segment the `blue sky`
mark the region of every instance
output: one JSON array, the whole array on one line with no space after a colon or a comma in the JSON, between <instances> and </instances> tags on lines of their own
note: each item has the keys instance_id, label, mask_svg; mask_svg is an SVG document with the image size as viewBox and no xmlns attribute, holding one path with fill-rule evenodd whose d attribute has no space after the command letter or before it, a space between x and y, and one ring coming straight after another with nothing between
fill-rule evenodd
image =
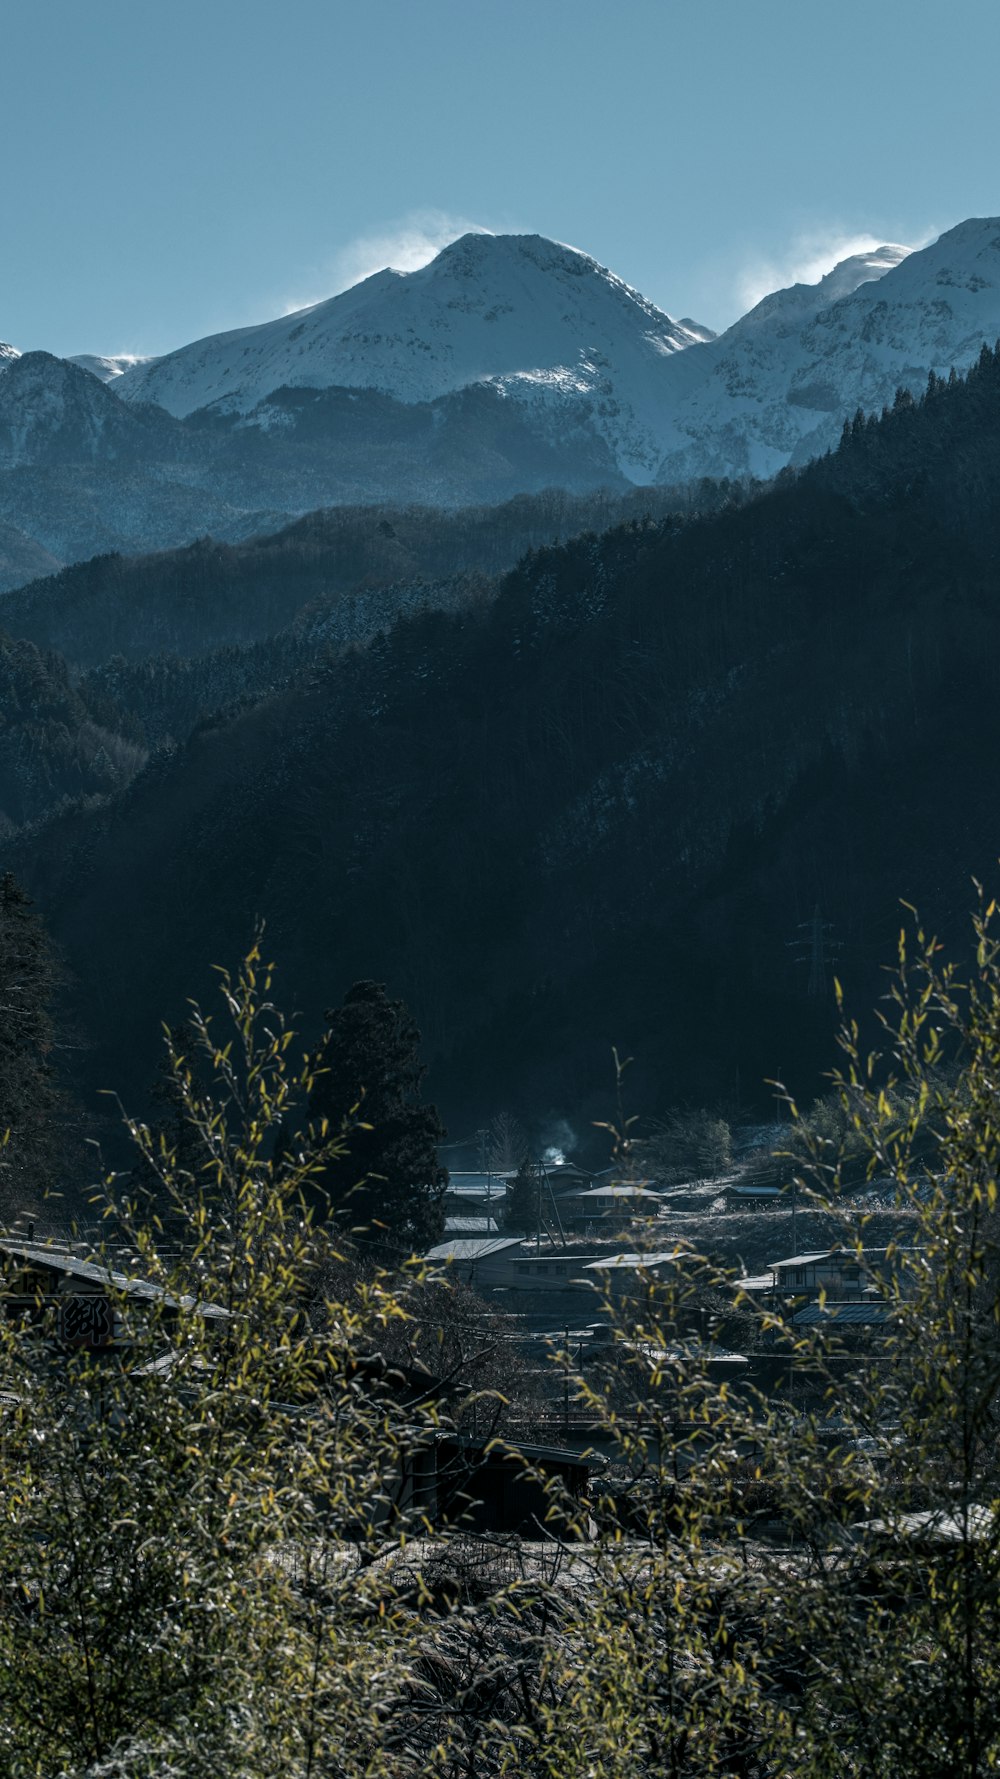
<instances>
[{"instance_id":1,"label":"blue sky","mask_svg":"<svg viewBox=\"0 0 1000 1779\"><path fill-rule=\"evenodd\" d=\"M768 287L822 270L860 238L919 243L969 215L1000 214L1000 4L993 0L637 0L158 0L5 0L0 15L0 145L2 152L0 336L25 350L162 352L196 337L317 300L383 264L412 265L467 226L546 233L590 252L667 310L723 327Z\"/></svg>"}]
</instances>

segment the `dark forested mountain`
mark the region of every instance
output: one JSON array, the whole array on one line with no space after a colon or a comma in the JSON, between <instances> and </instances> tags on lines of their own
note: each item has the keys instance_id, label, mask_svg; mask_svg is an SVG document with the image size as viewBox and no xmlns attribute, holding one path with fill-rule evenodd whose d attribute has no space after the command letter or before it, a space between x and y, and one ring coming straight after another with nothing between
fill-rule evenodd
<instances>
[{"instance_id":1,"label":"dark forested mountain","mask_svg":"<svg viewBox=\"0 0 1000 1779\"><path fill-rule=\"evenodd\" d=\"M93 718L93 704L71 686L65 661L53 654L43 654L32 642L12 640L0 631L0 839L51 812L60 802L109 794L126 783L146 760L146 749L119 733L118 710L111 707L112 727L106 728Z\"/></svg>"},{"instance_id":2,"label":"dark forested mountain","mask_svg":"<svg viewBox=\"0 0 1000 1779\"><path fill-rule=\"evenodd\" d=\"M0 470L9 471L17 468L124 461L132 464L192 456L185 430L159 408L145 406L125 407L105 385L77 365L44 352L30 352L10 361L0 378Z\"/></svg>"},{"instance_id":3,"label":"dark forested mountain","mask_svg":"<svg viewBox=\"0 0 1000 1779\"><path fill-rule=\"evenodd\" d=\"M321 627L329 643L362 640L392 622L395 612L421 605L455 603L441 585L458 577L496 575L511 568L527 549L588 530L602 530L629 517L718 508L729 492L711 484L683 490L655 489L573 496L558 490L522 497L496 507L477 507L449 513L432 508L337 507L314 513L273 535L232 546L205 538L183 549L141 558L102 556L10 593L0 604L5 629L61 653L78 666L96 666L118 655L135 662L157 655L193 656L275 635L299 617L314 633Z\"/></svg>"},{"instance_id":4,"label":"dark forested mountain","mask_svg":"<svg viewBox=\"0 0 1000 1779\"><path fill-rule=\"evenodd\" d=\"M17 527L0 521L0 590L24 584L57 571L60 565L58 560L40 545Z\"/></svg>"},{"instance_id":5,"label":"dark forested mountain","mask_svg":"<svg viewBox=\"0 0 1000 1779\"><path fill-rule=\"evenodd\" d=\"M187 993L211 994L211 964L230 960L260 914L306 1038L353 979L382 980L414 1010L433 1069L427 1086L452 1121L506 1104L587 1115L607 1081L611 1042L637 1055L636 1093L645 1107L739 1091L752 1098L775 1072L808 1090L831 1057L832 1008L822 992L832 961L859 1009L875 1001L905 895L946 935L963 923L973 874L995 880L998 833L994 764L1000 741L994 665L1000 651L1000 361L986 350L967 382L933 383L925 398L848 427L840 450L753 500L701 519L640 521L528 553L492 600L408 615L368 645L315 662L273 695L198 726L181 746L159 751L119 794L66 812L9 845L10 862L50 922L76 974L88 1080L140 1100L153 1071L160 1018L180 1018Z\"/></svg>"}]
</instances>

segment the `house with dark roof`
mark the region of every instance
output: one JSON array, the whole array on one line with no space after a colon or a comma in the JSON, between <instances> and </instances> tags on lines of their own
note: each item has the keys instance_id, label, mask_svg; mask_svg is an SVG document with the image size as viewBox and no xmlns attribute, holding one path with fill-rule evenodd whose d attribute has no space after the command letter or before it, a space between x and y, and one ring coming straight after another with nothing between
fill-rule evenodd
<instances>
[{"instance_id":1,"label":"house with dark roof","mask_svg":"<svg viewBox=\"0 0 1000 1779\"><path fill-rule=\"evenodd\" d=\"M159 1284L118 1269L102 1259L84 1256L59 1243L26 1242L0 1235L0 1306L7 1317L48 1329L61 1345L98 1351L117 1347L129 1339L123 1312L126 1305L156 1307L162 1314L166 1331L182 1312L193 1312L211 1321L227 1319L227 1311L215 1304L198 1302L191 1296L176 1297Z\"/></svg>"}]
</instances>

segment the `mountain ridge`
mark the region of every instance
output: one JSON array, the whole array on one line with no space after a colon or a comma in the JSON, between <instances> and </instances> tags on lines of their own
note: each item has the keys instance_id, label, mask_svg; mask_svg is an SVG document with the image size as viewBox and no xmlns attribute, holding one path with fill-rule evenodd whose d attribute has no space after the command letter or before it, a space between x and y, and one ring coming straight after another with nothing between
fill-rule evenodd
<instances>
[{"instance_id":1,"label":"mountain ridge","mask_svg":"<svg viewBox=\"0 0 1000 1779\"><path fill-rule=\"evenodd\" d=\"M575 494L610 487L685 484L703 477L764 481L835 446L845 418L891 404L899 386L919 394L929 376L969 367L982 343L1000 337L1000 218L972 218L917 251L891 245L848 257L816 283L771 293L720 336L666 314L585 253L538 236L462 236L416 273L384 271L308 310L185 346L163 358L122 368L122 358L63 361L9 349L0 362L0 522L60 563L115 549L131 553L183 545L203 533L238 539L328 505L423 503L452 509L558 486ZM0 587L15 584L23 551L0 563Z\"/></svg>"}]
</instances>

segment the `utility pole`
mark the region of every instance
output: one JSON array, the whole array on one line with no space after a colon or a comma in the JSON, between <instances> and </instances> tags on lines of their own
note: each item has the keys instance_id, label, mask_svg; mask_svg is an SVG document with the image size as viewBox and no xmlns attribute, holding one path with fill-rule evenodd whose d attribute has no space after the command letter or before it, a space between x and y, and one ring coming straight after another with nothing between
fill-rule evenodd
<instances>
[{"instance_id":1,"label":"utility pole","mask_svg":"<svg viewBox=\"0 0 1000 1779\"><path fill-rule=\"evenodd\" d=\"M539 1164L543 1180L547 1189L550 1204L562 1246L565 1250L567 1244L557 1201L553 1191L551 1177L543 1159Z\"/></svg>"},{"instance_id":2,"label":"utility pole","mask_svg":"<svg viewBox=\"0 0 1000 1779\"><path fill-rule=\"evenodd\" d=\"M488 1233L490 1228L491 1218L491 1189L492 1179L491 1170L488 1163L488 1131L485 1127L477 1131L480 1147L481 1174L486 1176L486 1200Z\"/></svg>"}]
</instances>

